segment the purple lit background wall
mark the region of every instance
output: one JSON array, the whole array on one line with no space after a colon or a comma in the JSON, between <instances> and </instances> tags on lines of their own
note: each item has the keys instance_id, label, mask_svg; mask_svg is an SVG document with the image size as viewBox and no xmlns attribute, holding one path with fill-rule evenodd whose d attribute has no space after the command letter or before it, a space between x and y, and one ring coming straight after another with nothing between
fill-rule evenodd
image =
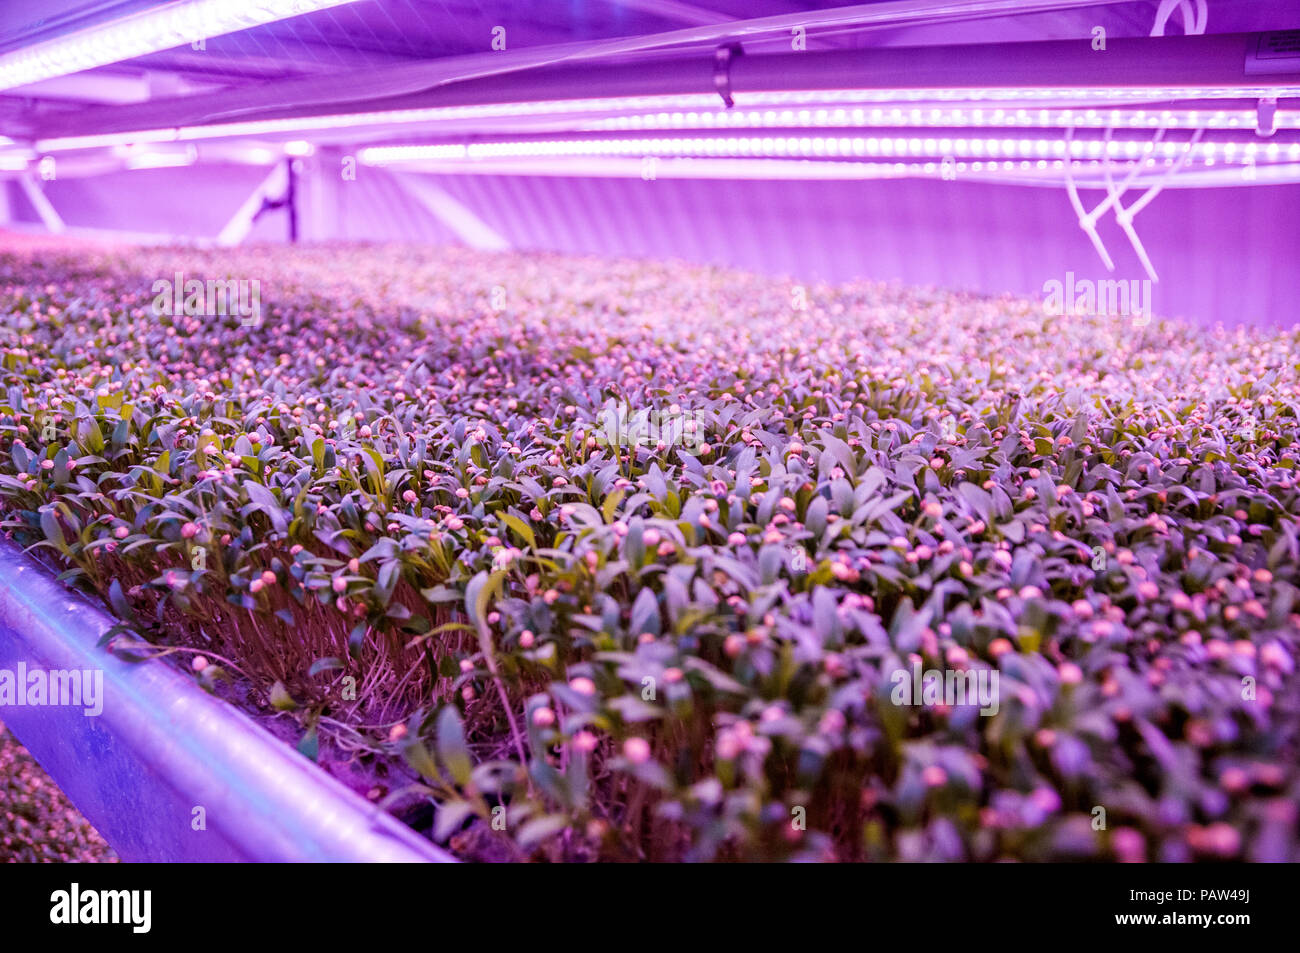
<instances>
[{"instance_id":1,"label":"purple lit background wall","mask_svg":"<svg viewBox=\"0 0 1300 953\"><path fill-rule=\"evenodd\" d=\"M732 265L798 280L835 282L862 277L980 291L1041 295L1044 282L1073 271L1077 278L1143 279L1145 274L1123 235L1108 216L1099 227L1117 267L1110 275L1079 228L1063 190L930 180L875 182L737 181L472 175L429 177L516 248L666 258ZM1300 288L1300 186L1165 190L1135 221L1161 279L1153 293L1157 313L1202 323L1295 325ZM185 169L146 170L48 183L47 194L70 226L209 239L267 172L258 167L202 166ZM354 182L309 174L303 179L302 231L307 240L409 240L437 244L458 241L455 234L419 205L384 170L363 168ZM284 216L270 213L257 224L249 240L282 241L285 233ZM11 220L34 223L37 217L16 188L9 188Z\"/></svg>"}]
</instances>

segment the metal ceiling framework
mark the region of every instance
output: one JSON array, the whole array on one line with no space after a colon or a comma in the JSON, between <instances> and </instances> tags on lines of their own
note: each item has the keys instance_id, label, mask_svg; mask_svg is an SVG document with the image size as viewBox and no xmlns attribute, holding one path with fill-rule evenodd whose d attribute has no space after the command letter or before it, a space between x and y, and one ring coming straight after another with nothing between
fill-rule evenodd
<instances>
[{"instance_id":1,"label":"metal ceiling framework","mask_svg":"<svg viewBox=\"0 0 1300 953\"><path fill-rule=\"evenodd\" d=\"M1275 32L1300 20L1287 5L1216 0L885 0L841 6L785 0L587 0L571 24L530 0L489 11L477 3L400 0L272 0L259 4L265 24L232 32L198 16L213 0L178 0L162 6L141 1L100 5L108 21L79 28L71 56L66 22L61 36L33 35L0 43L0 78L49 73L34 86L0 93L0 176L22 177L29 196L44 163L56 163L60 176L95 175L109 169L237 161L271 164L319 147L349 151L361 164L390 166L408 173L844 179L931 177L1065 188L1079 222L1109 267L1111 258L1095 234L1098 217L1112 212L1154 279L1132 218L1164 188L1300 182L1300 33ZM105 62L125 23L153 22L153 33L123 47L150 51L109 68ZM206 24L214 29L205 49L164 49L166 29L184 39ZM1049 24L1058 38L1033 40L1024 23ZM436 195L411 195L435 214L450 207ZM1081 188L1106 193L1092 210L1083 207ZM1220 11L1225 23L1258 32L1213 32ZM73 76L58 72L81 61L98 67ZM411 18L429 29L413 37L401 28ZM1147 190L1133 206L1122 203L1129 188ZM225 0L231 24L246 4Z\"/></svg>"}]
</instances>

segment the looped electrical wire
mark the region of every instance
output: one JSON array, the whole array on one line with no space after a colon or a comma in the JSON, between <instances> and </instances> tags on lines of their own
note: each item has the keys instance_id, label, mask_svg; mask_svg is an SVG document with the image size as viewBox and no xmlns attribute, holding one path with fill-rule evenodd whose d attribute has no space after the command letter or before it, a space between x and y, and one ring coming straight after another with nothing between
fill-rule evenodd
<instances>
[{"instance_id":1,"label":"looped electrical wire","mask_svg":"<svg viewBox=\"0 0 1300 953\"><path fill-rule=\"evenodd\" d=\"M1155 20L1150 36L1165 36L1165 26L1176 10L1181 14L1184 35L1197 35L1204 34L1208 18L1207 0L1162 0L1156 14Z\"/></svg>"}]
</instances>

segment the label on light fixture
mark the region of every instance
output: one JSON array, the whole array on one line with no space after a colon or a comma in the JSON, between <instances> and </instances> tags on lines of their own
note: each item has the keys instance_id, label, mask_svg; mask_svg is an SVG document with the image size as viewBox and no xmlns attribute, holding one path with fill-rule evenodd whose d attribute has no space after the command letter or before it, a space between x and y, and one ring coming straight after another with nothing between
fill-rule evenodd
<instances>
[{"instance_id":1,"label":"label on light fixture","mask_svg":"<svg viewBox=\"0 0 1300 953\"><path fill-rule=\"evenodd\" d=\"M1247 53L1245 65L1245 75L1252 75L1300 72L1300 30L1265 32L1258 37L1255 49Z\"/></svg>"}]
</instances>

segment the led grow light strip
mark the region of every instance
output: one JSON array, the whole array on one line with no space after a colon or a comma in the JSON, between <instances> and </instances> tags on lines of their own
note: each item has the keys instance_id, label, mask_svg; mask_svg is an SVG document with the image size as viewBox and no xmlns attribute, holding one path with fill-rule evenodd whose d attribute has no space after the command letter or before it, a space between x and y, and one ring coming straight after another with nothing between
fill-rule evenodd
<instances>
[{"instance_id":1,"label":"led grow light strip","mask_svg":"<svg viewBox=\"0 0 1300 953\"><path fill-rule=\"evenodd\" d=\"M811 181L931 178L1008 183L1048 187L1061 187L1065 164L1062 159L1044 160L961 161L956 163L866 160L862 161L755 158L675 158L605 156L566 158L543 157L502 159L486 162L452 158L407 164L408 171L460 175L509 175L658 179L768 180ZM1165 183L1166 188L1279 184L1300 181L1300 162L1259 165L1248 170L1240 166L1214 167L1207 161ZM1081 188L1105 188L1101 160L1089 159L1077 164L1075 175ZM1135 161L1143 167L1134 179L1134 186L1144 186L1162 178L1174 159ZM1126 172L1133 166L1121 161L1119 169Z\"/></svg>"},{"instance_id":2,"label":"led grow light strip","mask_svg":"<svg viewBox=\"0 0 1300 953\"><path fill-rule=\"evenodd\" d=\"M723 137L505 141L369 147L359 151L359 161L370 166L444 160L487 160L550 157L625 156L832 159L898 157L903 158L950 157L973 158L1059 158L1068 155L1080 159L1108 157L1118 159L1177 155L1187 148L1182 142L1152 143L1148 140L1086 140L944 137L913 137L755 136L751 137ZM1300 143L1229 143L1201 142L1192 149L1197 156L1215 158L1221 150L1228 161L1240 150L1243 160L1300 158Z\"/></svg>"},{"instance_id":3,"label":"led grow light strip","mask_svg":"<svg viewBox=\"0 0 1300 953\"><path fill-rule=\"evenodd\" d=\"M600 119L579 125L581 131L634 131L761 128L914 127L999 127L1062 128L1068 126L1091 128L1192 128L1256 130L1258 115L1257 109L1126 109L1022 108L1010 109L933 107L929 108L869 107L835 108L697 110L634 114ZM1277 114L1274 128L1300 128L1300 111L1291 110Z\"/></svg>"},{"instance_id":4,"label":"led grow light strip","mask_svg":"<svg viewBox=\"0 0 1300 953\"><path fill-rule=\"evenodd\" d=\"M43 42L0 56L0 89L9 89L130 59L187 44L355 1L351 0L178 0L172 3Z\"/></svg>"},{"instance_id":5,"label":"led grow light strip","mask_svg":"<svg viewBox=\"0 0 1300 953\"><path fill-rule=\"evenodd\" d=\"M248 121L47 138L34 143L39 152L54 152L140 142L192 141L215 138L306 133L316 130L334 130L422 123L457 122L482 119L502 120L589 113L651 112L669 117L675 112L694 112L702 116L724 114L716 94L683 94L438 107ZM860 90L736 93L737 112L749 113L759 108L838 104L871 104L928 101L995 103L999 101L1050 100L1082 101L1091 104L1140 103L1199 99L1280 99L1300 97L1300 87L1242 87L1158 89L1017 89L966 91L940 90ZM993 124L994 108L987 115L979 108L971 108L971 125ZM1141 124L1149 127L1159 125L1158 112L1148 111ZM1279 112L1279 122L1296 122L1290 111Z\"/></svg>"}]
</instances>

